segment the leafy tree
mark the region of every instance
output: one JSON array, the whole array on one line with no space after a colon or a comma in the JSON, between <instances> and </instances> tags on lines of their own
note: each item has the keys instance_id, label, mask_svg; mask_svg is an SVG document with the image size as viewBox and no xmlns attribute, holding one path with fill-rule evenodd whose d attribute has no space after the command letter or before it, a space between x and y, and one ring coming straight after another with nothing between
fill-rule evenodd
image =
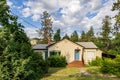
<instances>
[{"instance_id":1,"label":"leafy tree","mask_svg":"<svg viewBox=\"0 0 120 80\"><path fill-rule=\"evenodd\" d=\"M111 21L110 23L111 18L108 16L104 16L106 17L104 18L102 23L103 25L102 26L101 39L103 46L103 51L107 51L109 47L110 43L110 38L111 28L110 24L111 26Z\"/></svg>"},{"instance_id":2,"label":"leafy tree","mask_svg":"<svg viewBox=\"0 0 120 80\"><path fill-rule=\"evenodd\" d=\"M55 42L60 41L61 38L60 33L60 29L58 29L54 35L54 40Z\"/></svg>"},{"instance_id":3,"label":"leafy tree","mask_svg":"<svg viewBox=\"0 0 120 80\"><path fill-rule=\"evenodd\" d=\"M71 36L70 39L70 40L74 42L78 42L78 38L79 40L77 31L74 31Z\"/></svg>"},{"instance_id":4,"label":"leafy tree","mask_svg":"<svg viewBox=\"0 0 120 80\"><path fill-rule=\"evenodd\" d=\"M86 40L86 35L84 31L82 31L80 41L85 42Z\"/></svg>"},{"instance_id":5,"label":"leafy tree","mask_svg":"<svg viewBox=\"0 0 120 80\"><path fill-rule=\"evenodd\" d=\"M1 8L0 10L5 10L0 12L0 24L2 27L0 29L0 80L37 80L46 72L48 68L46 63L38 53L34 53L32 49L32 47L29 41L29 37L28 39L23 29L23 26L19 23L17 22L17 18L9 13L9 8L6 4L6 1L4 0L1 2L0 3Z\"/></svg>"},{"instance_id":6,"label":"leafy tree","mask_svg":"<svg viewBox=\"0 0 120 80\"><path fill-rule=\"evenodd\" d=\"M94 35L94 31L92 26L91 26L89 31L86 33L86 37L87 41L94 41L95 36Z\"/></svg>"},{"instance_id":7,"label":"leafy tree","mask_svg":"<svg viewBox=\"0 0 120 80\"><path fill-rule=\"evenodd\" d=\"M39 34L39 35L43 37L43 43L49 43L51 39L52 35L52 21L50 16L48 12L46 10L45 12L44 10L43 15L41 19L41 23L43 27L41 27L43 28L37 31Z\"/></svg>"},{"instance_id":8,"label":"leafy tree","mask_svg":"<svg viewBox=\"0 0 120 80\"><path fill-rule=\"evenodd\" d=\"M70 39L68 35L66 33L65 36L64 35L63 39Z\"/></svg>"}]
</instances>

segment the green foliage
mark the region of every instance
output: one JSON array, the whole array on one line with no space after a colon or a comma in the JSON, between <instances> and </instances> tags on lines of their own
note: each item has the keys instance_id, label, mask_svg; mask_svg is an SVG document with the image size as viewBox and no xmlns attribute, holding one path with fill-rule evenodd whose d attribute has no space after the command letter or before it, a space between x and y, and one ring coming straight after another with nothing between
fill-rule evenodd
<instances>
[{"instance_id":1,"label":"green foliage","mask_svg":"<svg viewBox=\"0 0 120 80\"><path fill-rule=\"evenodd\" d=\"M96 57L96 59L91 61L90 63L89 61L89 65L92 66L102 66L103 61L102 58Z\"/></svg>"},{"instance_id":2,"label":"green foliage","mask_svg":"<svg viewBox=\"0 0 120 80\"><path fill-rule=\"evenodd\" d=\"M92 26L91 25L90 29L86 34L87 41L94 41L95 36L94 35L94 31Z\"/></svg>"},{"instance_id":3,"label":"green foliage","mask_svg":"<svg viewBox=\"0 0 120 80\"><path fill-rule=\"evenodd\" d=\"M61 38L60 33L60 29L58 29L54 35L54 40L55 42L60 41Z\"/></svg>"},{"instance_id":4,"label":"green foliage","mask_svg":"<svg viewBox=\"0 0 120 80\"><path fill-rule=\"evenodd\" d=\"M65 67L67 62L65 57L64 56L56 55L52 55L54 56L50 56L48 59L49 62L51 67Z\"/></svg>"},{"instance_id":5,"label":"green foliage","mask_svg":"<svg viewBox=\"0 0 120 80\"><path fill-rule=\"evenodd\" d=\"M19 23L17 22L17 18L9 13L9 8L5 8L6 9L2 12L0 12L0 24L2 27L0 29L0 80L38 80L43 74L47 72L48 68L47 62L43 60L41 56L38 54L33 52L32 47L30 43L28 38L23 29L23 26ZM4 6L7 6L5 1L2 5L1 9L4 9L3 5ZM0 5L1 7L1 3L0 1Z\"/></svg>"},{"instance_id":6,"label":"green foliage","mask_svg":"<svg viewBox=\"0 0 120 80\"><path fill-rule=\"evenodd\" d=\"M86 40L86 35L84 31L83 30L81 36L80 41L81 41L85 42Z\"/></svg>"},{"instance_id":7,"label":"green foliage","mask_svg":"<svg viewBox=\"0 0 120 80\"><path fill-rule=\"evenodd\" d=\"M100 43L101 41L103 46L101 47L103 47L102 50L106 52L109 48L110 43L110 39L111 27L111 20L110 22L111 18L109 16L105 16L104 20L103 18L102 27L101 36Z\"/></svg>"},{"instance_id":8,"label":"green foliage","mask_svg":"<svg viewBox=\"0 0 120 80\"><path fill-rule=\"evenodd\" d=\"M103 62L103 64L101 68L101 72L105 73L114 74L120 77L120 71L119 73L120 69L120 56L117 56L116 58L112 60L113 59L105 59Z\"/></svg>"},{"instance_id":9,"label":"green foliage","mask_svg":"<svg viewBox=\"0 0 120 80\"><path fill-rule=\"evenodd\" d=\"M117 11L118 13L119 14L115 15L115 18L116 22L114 26L114 30L116 30L113 32L118 33L120 30L120 0L116 0L113 4L112 9L113 11Z\"/></svg>"},{"instance_id":10,"label":"green foliage","mask_svg":"<svg viewBox=\"0 0 120 80\"><path fill-rule=\"evenodd\" d=\"M116 73L115 65L116 67L116 62L113 60L109 59L105 59L101 68L101 71L104 73L112 73L112 75L115 71Z\"/></svg>"},{"instance_id":11,"label":"green foliage","mask_svg":"<svg viewBox=\"0 0 120 80\"><path fill-rule=\"evenodd\" d=\"M65 36L64 35L63 39L70 39L68 35L66 33Z\"/></svg>"},{"instance_id":12,"label":"green foliage","mask_svg":"<svg viewBox=\"0 0 120 80\"><path fill-rule=\"evenodd\" d=\"M78 38L79 39L77 31L74 31L71 36L70 39L70 40L74 42L78 42Z\"/></svg>"}]
</instances>

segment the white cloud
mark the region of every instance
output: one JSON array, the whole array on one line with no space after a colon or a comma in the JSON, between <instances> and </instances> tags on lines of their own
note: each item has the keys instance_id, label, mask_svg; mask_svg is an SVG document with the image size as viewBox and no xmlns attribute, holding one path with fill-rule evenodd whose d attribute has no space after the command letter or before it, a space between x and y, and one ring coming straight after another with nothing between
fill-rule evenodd
<instances>
[{"instance_id":1,"label":"white cloud","mask_svg":"<svg viewBox=\"0 0 120 80\"><path fill-rule=\"evenodd\" d=\"M101 8L100 8L98 13L97 16L93 17L95 18L89 19L86 17L84 17L83 22L82 20L81 25L86 26L87 29L88 27L88 30L90 26L92 26L96 29L98 29L102 26L102 22L103 18L107 15L111 17L115 16L116 12L111 11L112 7L111 4L112 6L112 1L109 2Z\"/></svg>"},{"instance_id":2,"label":"white cloud","mask_svg":"<svg viewBox=\"0 0 120 80\"><path fill-rule=\"evenodd\" d=\"M23 16L26 17L30 16L31 14L30 8L24 8L22 11Z\"/></svg>"},{"instance_id":3,"label":"white cloud","mask_svg":"<svg viewBox=\"0 0 120 80\"><path fill-rule=\"evenodd\" d=\"M38 29L30 27L29 28L25 28L24 30L27 34L28 37L33 38L34 38L39 36L36 30Z\"/></svg>"},{"instance_id":4,"label":"white cloud","mask_svg":"<svg viewBox=\"0 0 120 80\"><path fill-rule=\"evenodd\" d=\"M39 20L40 16L41 15L33 15L32 17L33 21L35 21Z\"/></svg>"},{"instance_id":5,"label":"white cloud","mask_svg":"<svg viewBox=\"0 0 120 80\"><path fill-rule=\"evenodd\" d=\"M35 21L39 21L40 19L40 17L43 11L47 10L51 15L53 19L53 27L54 29L59 28L60 28L63 34L67 33L70 34L75 30L79 31L78 34L79 33L81 33L80 30L81 32L83 30L87 31L90 27L91 26L93 26L95 30L96 29L97 29L101 27L101 24L102 20L106 15L113 16L115 15L115 12L112 12L111 10L113 2L113 0L109 0L107 3L103 4L102 5L102 0L54 0L50 1L46 0L29 0L28 2L24 2L24 5L28 8L24 8L22 11L22 13L24 17L29 17L30 15L34 22ZM90 12L91 13L98 12L97 15L89 19L86 15ZM54 13L60 9L61 7L61 9L58 13L62 14L57 16L56 16L50 13Z\"/></svg>"},{"instance_id":6,"label":"white cloud","mask_svg":"<svg viewBox=\"0 0 120 80\"><path fill-rule=\"evenodd\" d=\"M11 1L7 0L7 5L12 6L13 4Z\"/></svg>"}]
</instances>

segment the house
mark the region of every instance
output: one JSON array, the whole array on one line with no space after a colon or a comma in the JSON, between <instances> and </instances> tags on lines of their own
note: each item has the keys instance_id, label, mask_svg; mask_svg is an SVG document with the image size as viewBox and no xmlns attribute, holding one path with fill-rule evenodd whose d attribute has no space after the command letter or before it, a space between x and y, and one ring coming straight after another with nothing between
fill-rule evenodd
<instances>
[{"instance_id":1,"label":"house","mask_svg":"<svg viewBox=\"0 0 120 80\"><path fill-rule=\"evenodd\" d=\"M52 55L55 55L56 54L65 56L67 60L67 63L70 63L74 61L81 61L85 63L83 64L88 64L88 62L92 61L94 59L98 56L98 57L102 57L102 51L98 49L98 47L92 42L73 42L67 39L62 39L62 40L55 43L52 43L48 45L49 44L39 44L34 46L33 48L35 52L41 52L42 55L44 59Z\"/></svg>"}]
</instances>

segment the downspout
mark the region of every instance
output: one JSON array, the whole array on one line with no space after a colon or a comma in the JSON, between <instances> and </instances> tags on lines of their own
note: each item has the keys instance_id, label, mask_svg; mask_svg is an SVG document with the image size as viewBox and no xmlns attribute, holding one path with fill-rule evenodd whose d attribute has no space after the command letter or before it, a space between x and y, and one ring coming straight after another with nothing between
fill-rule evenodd
<instances>
[{"instance_id":1,"label":"downspout","mask_svg":"<svg viewBox=\"0 0 120 80\"><path fill-rule=\"evenodd\" d=\"M83 51L82 54L82 61L84 65L84 46L82 50Z\"/></svg>"}]
</instances>

